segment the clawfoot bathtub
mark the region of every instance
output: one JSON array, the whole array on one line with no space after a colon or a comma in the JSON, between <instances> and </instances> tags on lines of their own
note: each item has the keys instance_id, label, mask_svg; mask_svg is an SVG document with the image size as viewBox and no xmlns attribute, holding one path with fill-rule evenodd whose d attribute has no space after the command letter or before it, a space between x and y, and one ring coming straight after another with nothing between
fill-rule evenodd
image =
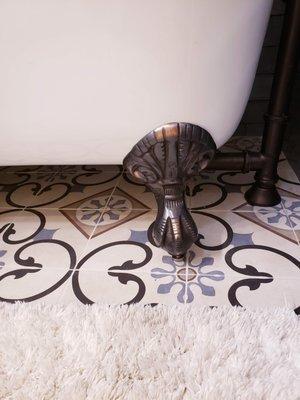
<instances>
[{"instance_id":1,"label":"clawfoot bathtub","mask_svg":"<svg viewBox=\"0 0 300 400\"><path fill-rule=\"evenodd\" d=\"M197 237L198 231L184 203L184 186L187 179L197 174L211 162L217 149L234 133L244 111L254 78L273 0L118 0L0 0L0 48L2 61L0 67L0 126L2 138L0 150L0 165L43 164L112 164L124 162L128 172L146 184L155 194L158 204L158 217L149 230L149 239L154 245L163 247L175 257L182 257ZM255 169L262 168L264 157L260 154L255 157ZM243 169L246 160L240 158L234 168Z\"/></svg>"}]
</instances>

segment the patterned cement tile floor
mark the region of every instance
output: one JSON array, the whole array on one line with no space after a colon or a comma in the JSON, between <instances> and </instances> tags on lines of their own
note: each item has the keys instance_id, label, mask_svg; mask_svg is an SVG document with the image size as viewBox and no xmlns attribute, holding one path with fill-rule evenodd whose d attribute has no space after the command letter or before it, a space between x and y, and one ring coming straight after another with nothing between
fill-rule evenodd
<instances>
[{"instance_id":1,"label":"patterned cement tile floor","mask_svg":"<svg viewBox=\"0 0 300 400\"><path fill-rule=\"evenodd\" d=\"M278 187L282 196L282 203L275 207L252 207L246 204L243 195L253 180L253 173L245 174L219 171L203 174L189 182L187 189L187 202L199 229L199 238L188 254L185 262L176 262L163 251L152 246L148 241L146 232L149 225L154 218L156 205L152 193L132 180L117 166L76 166L2 167L0 173L0 300L11 302L19 300L52 303L80 302L85 303L101 302L110 303L191 303L197 305L216 305L225 304L249 306L266 306L287 305L299 310L300 302L300 184L283 154L280 162ZM259 148L259 138L234 137L225 147L224 151Z\"/></svg>"}]
</instances>

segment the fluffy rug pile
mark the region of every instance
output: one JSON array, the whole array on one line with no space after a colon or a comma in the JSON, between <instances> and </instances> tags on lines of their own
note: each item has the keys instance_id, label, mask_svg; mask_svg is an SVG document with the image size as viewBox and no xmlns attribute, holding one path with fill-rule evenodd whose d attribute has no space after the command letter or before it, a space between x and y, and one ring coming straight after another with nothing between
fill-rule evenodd
<instances>
[{"instance_id":1,"label":"fluffy rug pile","mask_svg":"<svg viewBox=\"0 0 300 400\"><path fill-rule=\"evenodd\" d=\"M139 400L216 399L268 400L273 399L295 400L300 398L300 320L293 312L285 309L272 309L248 310L232 308L167 307L163 306L151 307L134 306L112 307L100 305L86 306L53 306L22 304L11 305L1 303L0 311L0 399L35 400L74 400L135 399Z\"/></svg>"}]
</instances>

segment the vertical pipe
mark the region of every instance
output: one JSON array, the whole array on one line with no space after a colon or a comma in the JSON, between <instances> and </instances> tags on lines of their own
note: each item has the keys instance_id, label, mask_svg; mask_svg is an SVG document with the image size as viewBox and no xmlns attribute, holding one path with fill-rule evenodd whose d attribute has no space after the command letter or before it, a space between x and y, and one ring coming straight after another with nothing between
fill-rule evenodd
<instances>
[{"instance_id":1,"label":"vertical pipe","mask_svg":"<svg viewBox=\"0 0 300 400\"><path fill-rule=\"evenodd\" d=\"M294 74L295 73L300 50L300 0L287 0L286 10L277 59L268 112L265 117L265 124L263 136L261 152L264 159L263 166L256 176L256 181L252 187L245 193L245 197L248 203L253 205L268 206L276 205L281 201L275 185L277 181L277 165L282 146L283 138L287 120L287 116L290 100Z\"/></svg>"}]
</instances>

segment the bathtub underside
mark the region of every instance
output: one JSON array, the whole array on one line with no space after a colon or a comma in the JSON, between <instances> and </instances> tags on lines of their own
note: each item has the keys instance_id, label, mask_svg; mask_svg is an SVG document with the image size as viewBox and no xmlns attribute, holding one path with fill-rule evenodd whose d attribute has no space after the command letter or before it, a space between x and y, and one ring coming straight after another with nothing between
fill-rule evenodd
<instances>
[{"instance_id":1,"label":"bathtub underside","mask_svg":"<svg viewBox=\"0 0 300 400\"><path fill-rule=\"evenodd\" d=\"M224 2L208 0L187 1L157 0L149 2L136 0L109 2L67 2L61 10L61 2L44 2L37 8L36 2L5 1L1 4L0 25L3 32L0 48L4 60L0 68L0 84L3 89L0 96L0 128L4 133L0 153L1 165L11 165L17 161L18 165L37 164L85 164L88 156L89 163L119 163L133 144L137 143L123 161L127 171L150 188L155 195L158 205L158 215L148 232L149 240L156 246L162 247L175 257L182 257L197 238L197 228L185 205L184 196L186 180L207 166L218 165L216 169L257 170L256 182L245 196L248 203L263 206L276 205L280 200L276 187L277 176L276 172L288 106L288 96L299 50L300 4L295 0L288 1L272 94L261 151L254 154L225 154L220 156L214 152L230 138L240 120L249 96L272 3L272 0L250 1L228 0ZM139 140L142 134L158 125L162 125Z\"/></svg>"}]
</instances>

